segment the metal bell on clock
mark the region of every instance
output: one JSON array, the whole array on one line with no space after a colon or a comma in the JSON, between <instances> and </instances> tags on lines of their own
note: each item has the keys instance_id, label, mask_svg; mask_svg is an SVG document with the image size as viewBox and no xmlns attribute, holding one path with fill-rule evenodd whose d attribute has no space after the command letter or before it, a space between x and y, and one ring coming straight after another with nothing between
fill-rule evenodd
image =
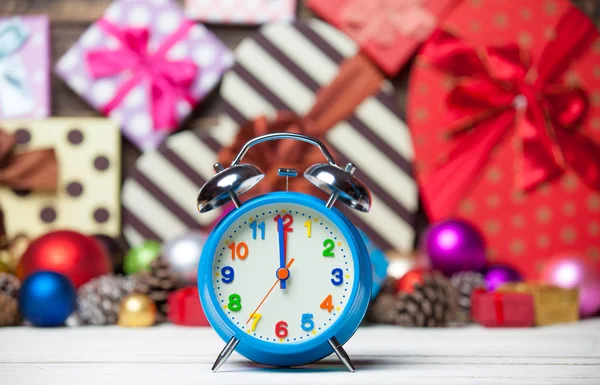
<instances>
[{"instance_id":1,"label":"metal bell on clock","mask_svg":"<svg viewBox=\"0 0 600 385\"><path fill-rule=\"evenodd\" d=\"M243 194L254 186L264 178L264 173L261 169L254 165L248 164L236 164L226 169L219 163L215 163L213 167L217 173L203 185L198 194L197 201L197 206L200 213L204 213L212 210L232 201L237 208L241 205L238 196Z\"/></svg>"},{"instance_id":2,"label":"metal bell on clock","mask_svg":"<svg viewBox=\"0 0 600 385\"><path fill-rule=\"evenodd\" d=\"M331 196L325 206L332 207L337 199L346 205L361 212L369 212L371 204L371 196L369 191L363 183L354 176L355 168L352 163L348 163L344 169L332 164L316 164L307 168L304 173L304 177L317 187Z\"/></svg>"}]
</instances>

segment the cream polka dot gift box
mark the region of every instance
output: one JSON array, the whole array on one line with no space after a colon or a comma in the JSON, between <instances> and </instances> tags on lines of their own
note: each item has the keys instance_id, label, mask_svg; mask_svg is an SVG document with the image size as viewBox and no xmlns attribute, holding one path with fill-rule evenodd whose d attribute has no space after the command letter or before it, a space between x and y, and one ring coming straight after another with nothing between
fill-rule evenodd
<instances>
[{"instance_id":1,"label":"cream polka dot gift box","mask_svg":"<svg viewBox=\"0 0 600 385\"><path fill-rule=\"evenodd\" d=\"M42 120L16 120L3 122L0 127L4 133L12 136L16 143L13 150L16 155L33 150L54 149L57 166L58 183L55 191L13 190L0 181L0 209L3 213L5 229L9 239L19 234L24 234L33 238L54 229L72 229L91 234L104 234L115 237L120 235L120 205L119 198L121 159L121 142L119 129L113 121L103 118L53 118Z\"/></svg>"},{"instance_id":2,"label":"cream polka dot gift box","mask_svg":"<svg viewBox=\"0 0 600 385\"><path fill-rule=\"evenodd\" d=\"M222 42L202 25L196 24L184 16L182 11L172 0L117 0L112 3L101 18L91 26L57 63L55 71L69 86L92 106L121 126L123 134L142 150L154 149L160 145L168 134L176 130L180 122L188 116L192 110L217 84L222 74L232 63L232 54Z\"/></svg>"}]
</instances>

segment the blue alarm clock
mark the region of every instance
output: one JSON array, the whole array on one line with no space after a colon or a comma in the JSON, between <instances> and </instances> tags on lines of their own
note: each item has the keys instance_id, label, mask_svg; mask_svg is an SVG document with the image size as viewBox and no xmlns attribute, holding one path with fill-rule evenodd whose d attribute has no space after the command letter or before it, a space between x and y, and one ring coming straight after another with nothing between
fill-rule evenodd
<instances>
[{"instance_id":1,"label":"blue alarm clock","mask_svg":"<svg viewBox=\"0 0 600 385\"><path fill-rule=\"evenodd\" d=\"M372 274L368 252L357 229L334 205L337 201L359 211L368 212L371 204L370 192L353 174L356 168L350 163L344 168L339 167L323 143L308 136L290 133L275 133L258 137L246 143L228 169L218 163L213 166L217 173L200 190L197 201L199 211L203 214L232 200L236 208L220 221L209 236L201 256L198 271L198 289L203 308L210 323L227 344L218 357L212 369L216 372L234 350L249 359L266 365L283 366L297 366L317 361L334 352L351 372L354 366L342 346L354 334L365 315L371 294ZM257 166L239 163L250 148L262 142L282 139L303 141L319 148L327 162L309 167L303 176L330 196L327 202L307 194L285 191L268 193L242 203L238 197L262 180L264 174ZM279 175L287 178L298 173L292 169L279 169Z\"/></svg>"}]
</instances>

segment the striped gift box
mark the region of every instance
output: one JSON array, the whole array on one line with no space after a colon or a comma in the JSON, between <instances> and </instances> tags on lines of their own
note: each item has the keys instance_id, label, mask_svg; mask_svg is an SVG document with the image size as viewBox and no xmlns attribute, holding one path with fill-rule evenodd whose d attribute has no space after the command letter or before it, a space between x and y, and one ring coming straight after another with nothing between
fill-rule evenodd
<instances>
[{"instance_id":1,"label":"striped gift box","mask_svg":"<svg viewBox=\"0 0 600 385\"><path fill-rule=\"evenodd\" d=\"M343 33L320 21L314 21L266 25L257 33L241 42L236 51L236 65L224 76L221 93L224 103L224 112L218 125L205 134L188 132L171 137L160 152L142 156L135 174L124 186L124 204L125 232L129 241L136 243L145 238L154 237L163 239L174 236L189 227L206 225L214 220L216 213L198 215L195 210L195 200L198 189L205 180L214 174L211 167L221 146L227 146L232 142L241 125L262 114L273 118L278 110L287 110L302 115L309 111L315 100L315 93L334 79L342 62L358 53L358 46ZM414 228L418 203L417 187L412 174L413 148L409 132L396 105L391 84L384 80L379 93L363 101L351 116L328 131L325 138L332 150L337 153L337 162L341 164L351 161L357 166L357 176L371 189L373 200L371 214L361 214L352 210L344 210L351 221L382 249L408 250L413 247L415 232Z\"/></svg>"}]
</instances>

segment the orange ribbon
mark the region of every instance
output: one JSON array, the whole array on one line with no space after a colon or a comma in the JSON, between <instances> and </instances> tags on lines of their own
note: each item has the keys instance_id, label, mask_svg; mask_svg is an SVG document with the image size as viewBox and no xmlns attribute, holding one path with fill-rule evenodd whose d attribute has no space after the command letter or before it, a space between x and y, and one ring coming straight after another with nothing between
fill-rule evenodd
<instances>
[{"instance_id":1,"label":"orange ribbon","mask_svg":"<svg viewBox=\"0 0 600 385\"><path fill-rule=\"evenodd\" d=\"M222 148L218 155L219 162L226 166L230 165L233 160L244 144L251 139L261 135L276 132L284 132L299 133L323 140L328 130L351 115L364 99L377 93L383 80L383 76L361 53L341 63L337 77L332 82L318 91L314 105L305 116L299 116L289 111L278 111L275 118L270 120L264 116L260 116L242 126L230 147ZM285 188L285 179L277 176L278 167L294 168L302 173L309 165L326 162L317 148L301 142L287 140L266 142L248 152L242 162L256 165L265 172L265 178L252 191L252 196ZM290 190L311 193L318 191L304 178L297 178L290 181Z\"/></svg>"},{"instance_id":2,"label":"orange ribbon","mask_svg":"<svg viewBox=\"0 0 600 385\"><path fill-rule=\"evenodd\" d=\"M55 190L58 182L58 165L54 149L48 149L32 150L18 153L14 151L16 144L16 138L12 135L0 129L0 186L21 190L34 189Z\"/></svg>"},{"instance_id":3,"label":"orange ribbon","mask_svg":"<svg viewBox=\"0 0 600 385\"><path fill-rule=\"evenodd\" d=\"M426 0L351 0L341 11L342 28L346 31L360 43L364 43L368 41L373 41L387 48L396 42L398 34L412 38L420 42L427 38L436 27L438 23L436 16L425 7Z\"/></svg>"}]
</instances>

